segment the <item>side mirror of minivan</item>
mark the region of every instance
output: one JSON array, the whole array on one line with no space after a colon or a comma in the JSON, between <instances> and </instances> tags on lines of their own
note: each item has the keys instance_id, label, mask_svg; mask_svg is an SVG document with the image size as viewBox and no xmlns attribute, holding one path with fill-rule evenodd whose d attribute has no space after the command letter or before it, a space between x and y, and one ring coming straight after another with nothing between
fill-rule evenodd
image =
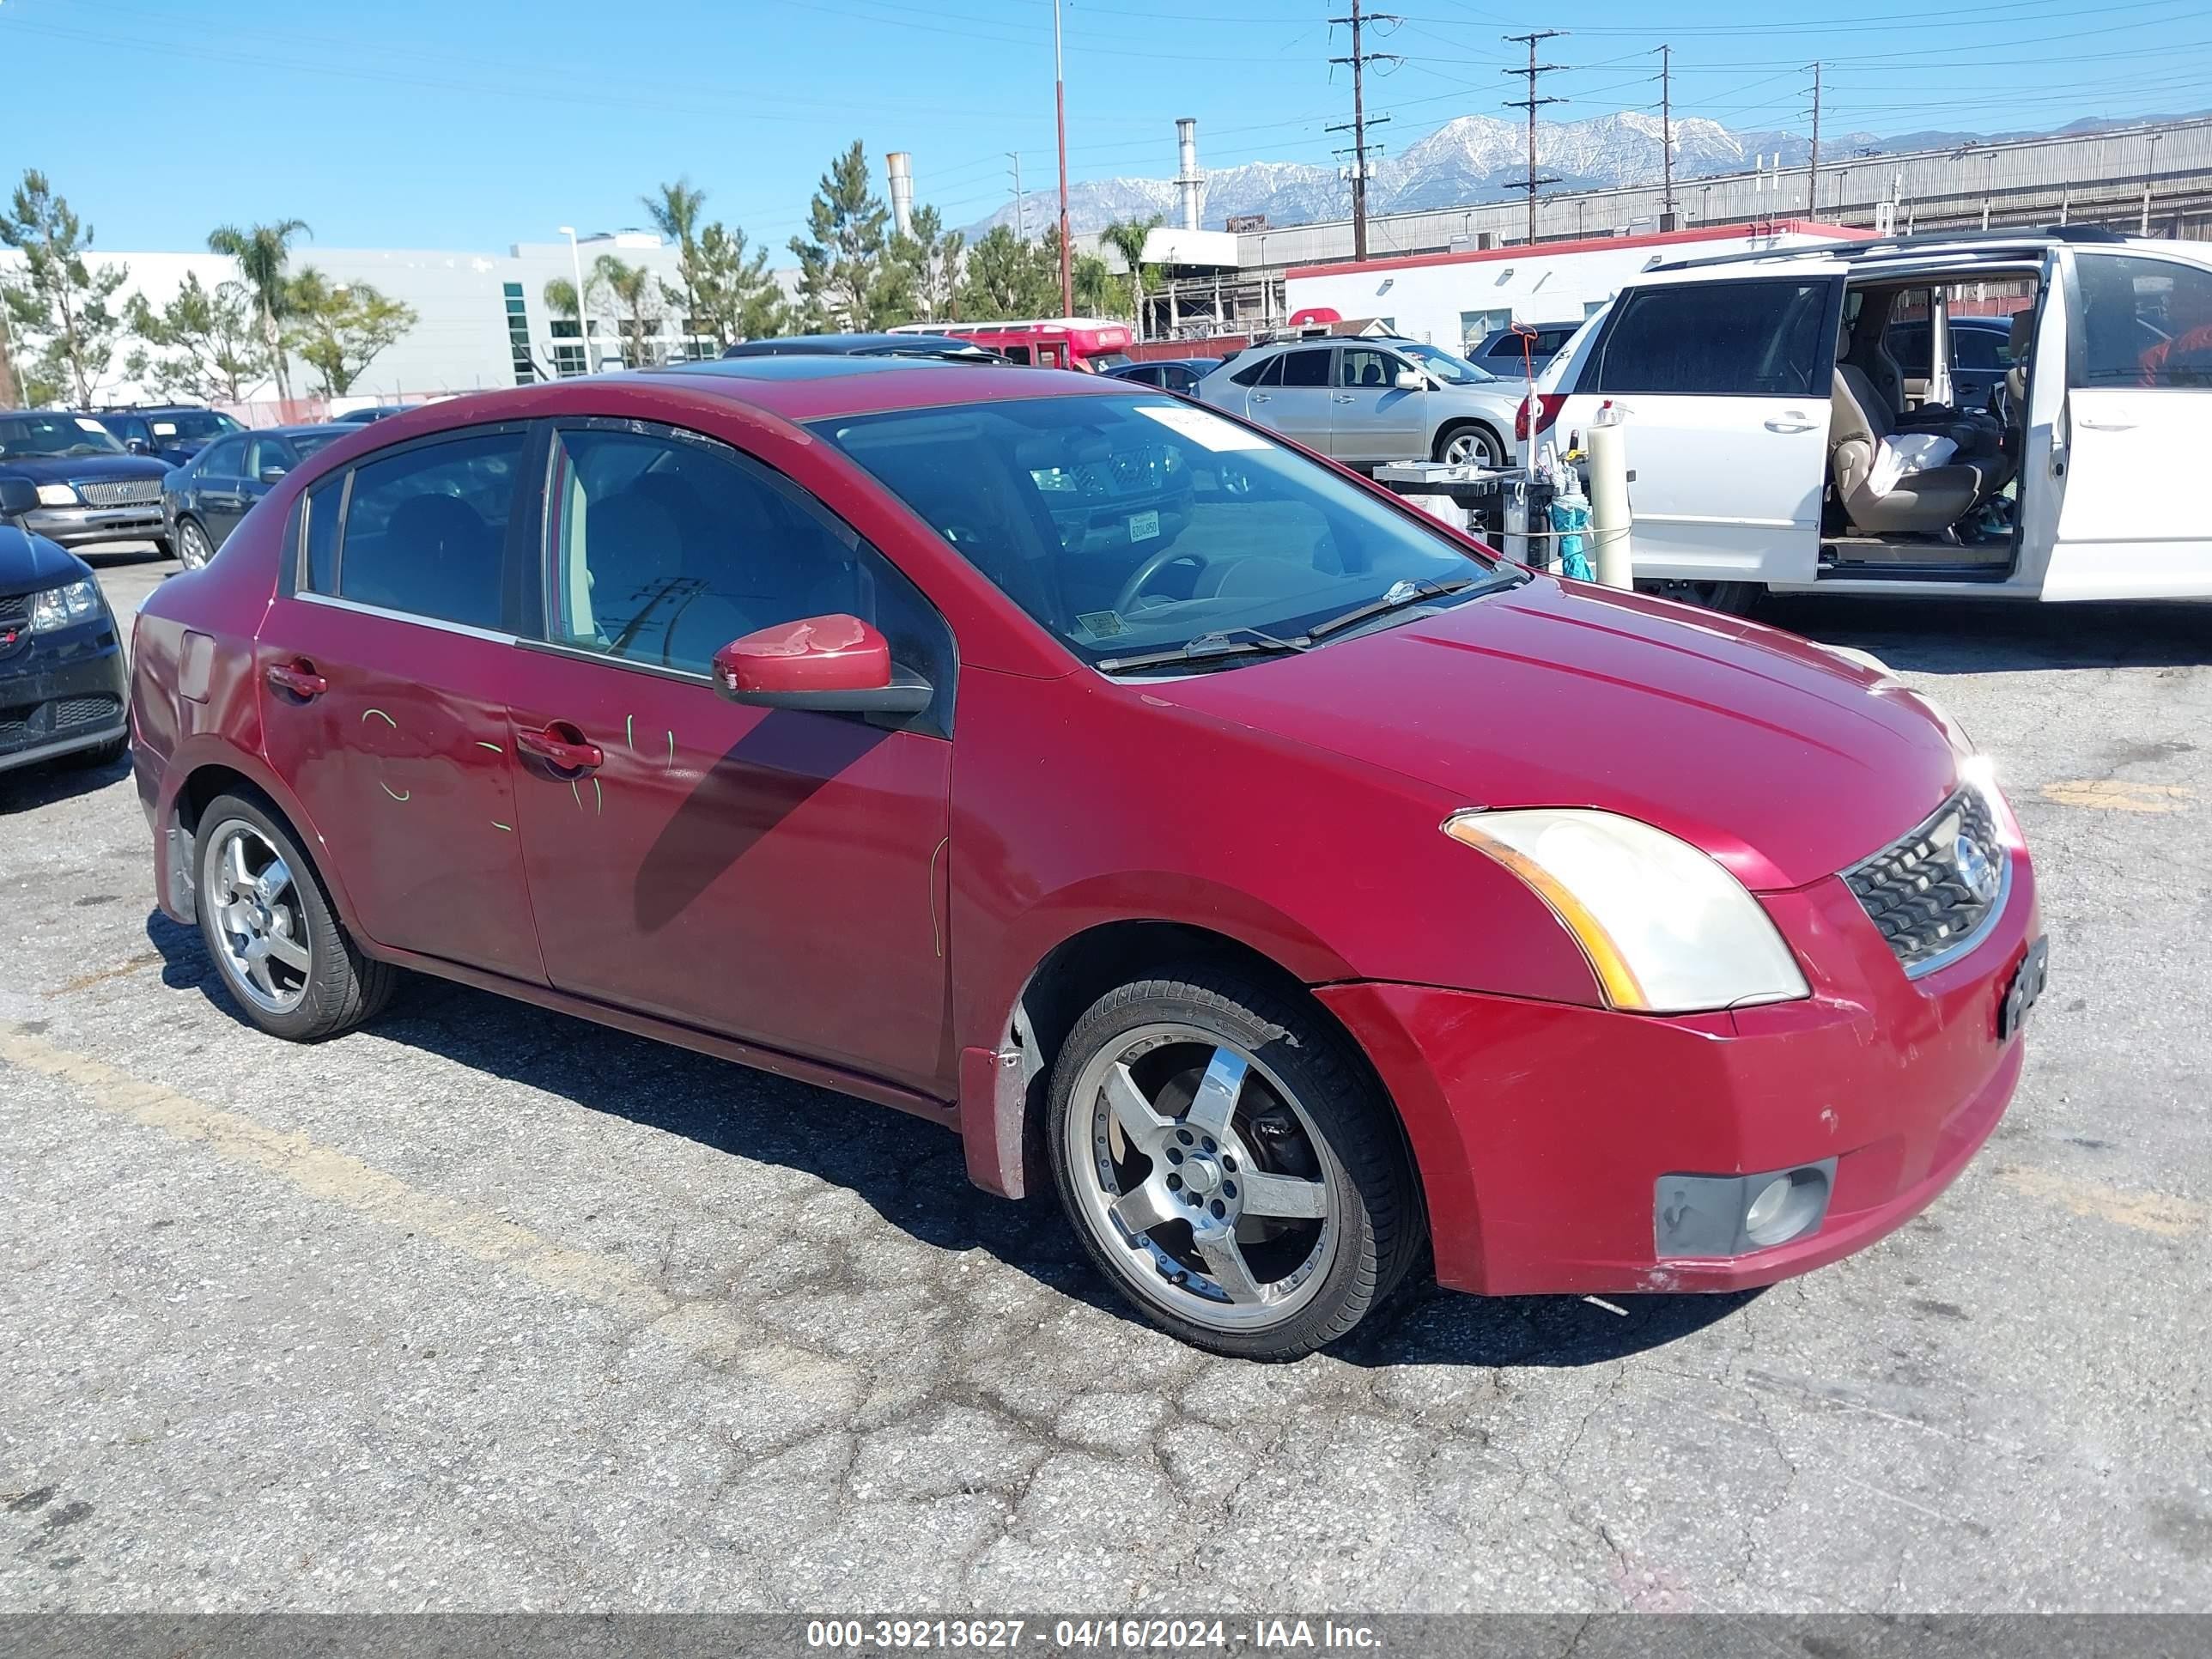
<instances>
[{"instance_id":1,"label":"side mirror of minivan","mask_svg":"<svg viewBox=\"0 0 2212 1659\"><path fill-rule=\"evenodd\" d=\"M1419 370L1408 368L1401 368L1396 373L1395 384L1397 389L1403 391L1419 391L1425 389L1428 383L1426 378Z\"/></svg>"},{"instance_id":2,"label":"side mirror of minivan","mask_svg":"<svg viewBox=\"0 0 2212 1659\"><path fill-rule=\"evenodd\" d=\"M715 653L712 673L717 694L736 703L768 708L902 714L921 713L934 695L928 681L891 663L888 642L878 629L856 617L838 612L775 625L734 640Z\"/></svg>"},{"instance_id":3,"label":"side mirror of minivan","mask_svg":"<svg viewBox=\"0 0 2212 1659\"><path fill-rule=\"evenodd\" d=\"M0 520L17 519L33 510L39 504L37 486L25 478L0 478Z\"/></svg>"}]
</instances>

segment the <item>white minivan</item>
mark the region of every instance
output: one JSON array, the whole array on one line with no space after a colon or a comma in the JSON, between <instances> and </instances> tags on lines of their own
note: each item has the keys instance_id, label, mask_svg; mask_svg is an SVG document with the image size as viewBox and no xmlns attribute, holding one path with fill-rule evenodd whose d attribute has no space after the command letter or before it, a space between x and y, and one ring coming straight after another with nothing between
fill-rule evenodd
<instances>
[{"instance_id":1,"label":"white minivan","mask_svg":"<svg viewBox=\"0 0 2212 1659\"><path fill-rule=\"evenodd\" d=\"M1524 456L1547 440L1571 451L1606 404L1625 427L1637 585L1731 611L1747 608L1763 591L2008 596L2067 600L2212 597L2212 513L2197 487L2212 456L2212 247L2077 228L1846 243L1660 266L1637 276L1554 357L1519 416ZM2002 320L2002 378L1979 408L1953 396L1955 338L1989 350L1996 320L1954 329L1960 317Z\"/></svg>"}]
</instances>

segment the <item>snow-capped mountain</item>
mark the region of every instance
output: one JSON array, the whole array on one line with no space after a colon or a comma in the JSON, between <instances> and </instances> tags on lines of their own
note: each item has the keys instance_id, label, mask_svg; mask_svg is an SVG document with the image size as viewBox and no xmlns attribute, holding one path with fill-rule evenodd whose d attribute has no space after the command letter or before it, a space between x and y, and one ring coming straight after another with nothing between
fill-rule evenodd
<instances>
[{"instance_id":1,"label":"snow-capped mountain","mask_svg":"<svg viewBox=\"0 0 2212 1659\"><path fill-rule=\"evenodd\" d=\"M1480 114L1456 118L1375 165L1368 205L1376 214L1447 208L1512 198L1515 182L1526 178L1526 127L1524 123ZM1656 183L1662 173L1661 121L1651 112L1624 112L1582 120L1537 123L1539 172L1557 179L1546 193ZM1350 212L1350 188L1334 166L1262 161L1206 171L1202 217L1206 228L1219 228L1231 217L1262 214L1272 226L1285 226L1346 217ZM1674 122L1678 179L1747 169L1756 156L1780 155L1784 167L1804 165L1810 148L1804 135L1770 131L1734 131L1712 120L1688 115ZM1072 184L1069 217L1077 233L1095 232L1109 222L1156 215L1171 222L1177 210L1176 186L1167 179L1115 178ZM1917 148L1911 137L1887 140L1855 132L1824 141L1838 155ZM1057 191L1028 192L1020 211L1030 236L1040 235L1057 216ZM1012 203L967 228L970 240L994 225L1016 223L1017 206Z\"/></svg>"}]
</instances>

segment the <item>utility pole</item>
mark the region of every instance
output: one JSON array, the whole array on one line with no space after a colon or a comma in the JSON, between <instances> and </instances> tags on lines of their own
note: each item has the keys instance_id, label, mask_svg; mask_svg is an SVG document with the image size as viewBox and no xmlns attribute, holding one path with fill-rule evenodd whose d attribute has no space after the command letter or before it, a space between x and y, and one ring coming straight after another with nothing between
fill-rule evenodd
<instances>
[{"instance_id":1,"label":"utility pole","mask_svg":"<svg viewBox=\"0 0 2212 1659\"><path fill-rule=\"evenodd\" d=\"M1812 76L1811 140L1808 178L1808 216L1817 216L1817 193L1820 162L1820 131L1821 101L1822 64L1817 60L1809 66Z\"/></svg>"},{"instance_id":2,"label":"utility pole","mask_svg":"<svg viewBox=\"0 0 2212 1659\"><path fill-rule=\"evenodd\" d=\"M1528 201L1527 241L1533 246L1536 240L1537 192L1540 185L1559 181L1553 176L1540 177L1537 172L1537 110L1542 106L1567 101L1562 98L1537 95L1538 77L1543 73L1560 70L1565 66L1538 63L1537 44L1566 33L1560 30L1545 30L1504 37L1509 42L1526 44L1529 61L1525 70L1504 70L1504 74L1525 76L1529 96L1522 100L1507 100L1505 106L1525 109L1527 115L1527 179L1525 185L1512 187L1525 189Z\"/></svg>"},{"instance_id":3,"label":"utility pole","mask_svg":"<svg viewBox=\"0 0 2212 1659\"><path fill-rule=\"evenodd\" d=\"M1369 120L1364 107L1364 69L1368 63L1383 59L1400 61L1395 54L1365 52L1362 32L1365 25L1401 21L1389 14L1363 14L1360 0L1350 0L1348 15L1328 18L1332 25L1348 24L1351 31L1351 55L1331 58L1331 63L1351 65L1353 93L1353 121L1325 128L1328 132L1351 131L1352 216L1355 260L1364 260L1368 254L1367 218L1368 144L1364 134L1369 125L1381 125L1391 118L1385 114Z\"/></svg>"},{"instance_id":4,"label":"utility pole","mask_svg":"<svg viewBox=\"0 0 2212 1659\"><path fill-rule=\"evenodd\" d=\"M1055 101L1059 175L1059 257L1063 316L1073 316L1072 253L1070 235L1060 12L1060 0L1054 0L1055 78Z\"/></svg>"},{"instance_id":5,"label":"utility pole","mask_svg":"<svg viewBox=\"0 0 2212 1659\"><path fill-rule=\"evenodd\" d=\"M1657 49L1662 58L1662 215L1668 228L1672 229L1674 210L1673 189L1670 82L1671 46L1663 44Z\"/></svg>"},{"instance_id":6,"label":"utility pole","mask_svg":"<svg viewBox=\"0 0 2212 1659\"><path fill-rule=\"evenodd\" d=\"M1018 151L1006 152L1010 158L1017 217L1017 232L1018 240L1026 242L1025 199L1022 189L1020 172L1020 158Z\"/></svg>"}]
</instances>

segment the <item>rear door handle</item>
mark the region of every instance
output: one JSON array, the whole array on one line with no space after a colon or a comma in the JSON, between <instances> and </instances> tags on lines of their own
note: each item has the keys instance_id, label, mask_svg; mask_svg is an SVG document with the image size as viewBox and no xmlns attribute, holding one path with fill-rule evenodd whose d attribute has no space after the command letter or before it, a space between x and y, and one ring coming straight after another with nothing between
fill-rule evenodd
<instances>
[{"instance_id":1,"label":"rear door handle","mask_svg":"<svg viewBox=\"0 0 2212 1659\"><path fill-rule=\"evenodd\" d=\"M1272 401L1268 394L1255 394L1251 395L1250 401L1255 404L1263 404Z\"/></svg>"},{"instance_id":2,"label":"rear door handle","mask_svg":"<svg viewBox=\"0 0 2212 1659\"><path fill-rule=\"evenodd\" d=\"M1798 433L1811 429L1814 424L1802 411L1785 411L1780 415L1764 422L1767 429L1779 433Z\"/></svg>"},{"instance_id":3,"label":"rear door handle","mask_svg":"<svg viewBox=\"0 0 2212 1659\"><path fill-rule=\"evenodd\" d=\"M555 722L541 732L524 732L516 738L517 749L565 773L582 773L598 769L605 759L600 747L584 740L579 729L564 722Z\"/></svg>"},{"instance_id":4,"label":"rear door handle","mask_svg":"<svg viewBox=\"0 0 2212 1659\"><path fill-rule=\"evenodd\" d=\"M272 665L266 670L265 678L271 686L304 702L312 700L324 694L328 689L327 679L313 669L313 665L303 659L295 659L293 662Z\"/></svg>"},{"instance_id":5,"label":"rear door handle","mask_svg":"<svg viewBox=\"0 0 2212 1659\"><path fill-rule=\"evenodd\" d=\"M1354 403L1356 399L1352 395L1346 393L1333 394L1332 401L1336 403L1347 404Z\"/></svg>"}]
</instances>

